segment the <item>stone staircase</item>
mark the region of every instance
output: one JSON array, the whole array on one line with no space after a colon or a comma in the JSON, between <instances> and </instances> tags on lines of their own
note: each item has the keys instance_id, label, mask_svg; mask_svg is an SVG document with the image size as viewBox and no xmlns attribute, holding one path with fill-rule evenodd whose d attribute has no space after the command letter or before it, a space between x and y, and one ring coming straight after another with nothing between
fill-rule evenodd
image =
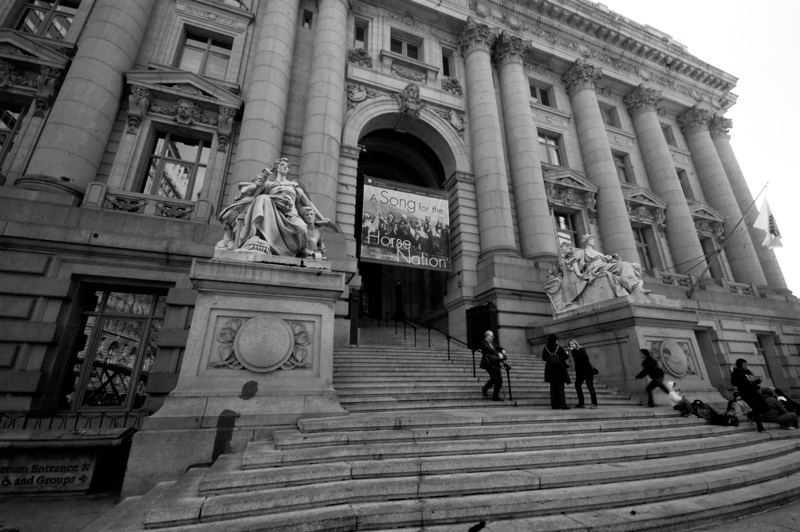
<instances>
[{"instance_id":1,"label":"stone staircase","mask_svg":"<svg viewBox=\"0 0 800 532\"><path fill-rule=\"evenodd\" d=\"M416 532L519 531L609 531L684 530L753 513L800 498L800 431L786 431L768 423L766 433L758 433L750 422L737 428L712 426L700 419L679 417L669 408L642 409L625 396L603 388L598 410L550 411L547 389L541 384L542 366L536 359L511 358L514 401L499 403L484 400L479 391L482 376L473 377L470 351L451 351L451 361L435 345L415 348L392 334L388 346L383 331L364 331L360 347L336 350L334 383L350 416L299 421L296 428L278 430L271 441L251 442L242 453L223 455L209 468L192 468L180 480L161 484L142 497L129 498L84 531L91 532L158 530L164 532L191 532L408 530Z\"/></svg>"},{"instance_id":2,"label":"stone staircase","mask_svg":"<svg viewBox=\"0 0 800 532\"><path fill-rule=\"evenodd\" d=\"M464 345L451 340L449 347L445 336L439 333L418 332L416 340L411 330L395 332L395 328L370 327L362 329L358 346L337 349L334 358L334 385L342 405L350 412L374 412L394 410L415 410L487 407L549 407L549 384L543 382L544 361L529 353L509 354L511 394L514 400L503 404L485 401L481 394L481 387L488 379L486 372L478 368L481 354L475 353L475 369L473 374L473 357L471 351ZM639 404L632 401L630 396L597 383L595 387L600 405L606 406ZM565 388L568 404L576 404L578 400L572 385ZM504 370L502 395L509 400L509 381ZM585 401L589 401L588 392L584 389Z\"/></svg>"}]
</instances>

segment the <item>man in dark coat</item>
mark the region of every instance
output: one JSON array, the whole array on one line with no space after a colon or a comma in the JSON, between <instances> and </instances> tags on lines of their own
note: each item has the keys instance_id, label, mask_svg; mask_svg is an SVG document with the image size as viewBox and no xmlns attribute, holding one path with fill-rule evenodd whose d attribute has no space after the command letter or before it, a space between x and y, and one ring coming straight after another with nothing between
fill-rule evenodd
<instances>
[{"instance_id":1,"label":"man in dark coat","mask_svg":"<svg viewBox=\"0 0 800 532\"><path fill-rule=\"evenodd\" d=\"M481 359L480 366L482 369L486 370L489 375L489 380L482 388L483 397L488 397L488 390L493 386L493 390L492 401L503 401L499 394L501 388L503 383L501 369L501 362L507 358L505 351L502 347L493 342L494 335L492 331L486 331L484 337L481 348L483 354Z\"/></svg>"},{"instance_id":2,"label":"man in dark coat","mask_svg":"<svg viewBox=\"0 0 800 532\"><path fill-rule=\"evenodd\" d=\"M761 379L756 378L747 367L747 361L741 358L736 360L735 367L731 373L731 384L736 387L740 397L752 410L752 414L748 416L755 422L759 432L764 432L765 430L762 424L762 414L769 410L769 405L766 403L759 390Z\"/></svg>"},{"instance_id":3,"label":"man in dark coat","mask_svg":"<svg viewBox=\"0 0 800 532\"><path fill-rule=\"evenodd\" d=\"M658 387L665 393L669 395L670 391L663 382L664 374L657 361L648 349L639 349L643 356L642 371L636 375L636 379L640 379L648 376L651 380L647 385L646 390L648 397L648 401L647 406L651 408L655 406L653 394L653 390Z\"/></svg>"},{"instance_id":4,"label":"man in dark coat","mask_svg":"<svg viewBox=\"0 0 800 532\"><path fill-rule=\"evenodd\" d=\"M544 377L545 382L550 383L550 400L552 409L567 409L571 408L566 404L564 386L571 382L567 369L567 363L569 356L563 348L558 343L558 337L554 334L549 334L547 344L543 349L542 359L546 362L545 366Z\"/></svg>"}]
</instances>

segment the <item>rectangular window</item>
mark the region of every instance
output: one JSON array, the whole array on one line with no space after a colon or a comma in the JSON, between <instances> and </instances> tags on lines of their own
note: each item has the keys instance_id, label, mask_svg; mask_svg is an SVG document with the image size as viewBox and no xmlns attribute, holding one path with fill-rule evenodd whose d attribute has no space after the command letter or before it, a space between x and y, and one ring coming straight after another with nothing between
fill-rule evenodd
<instances>
[{"instance_id":1,"label":"rectangular window","mask_svg":"<svg viewBox=\"0 0 800 532\"><path fill-rule=\"evenodd\" d=\"M669 146L677 147L677 143L671 126L666 124L661 124L663 134L666 141Z\"/></svg>"},{"instance_id":2,"label":"rectangular window","mask_svg":"<svg viewBox=\"0 0 800 532\"><path fill-rule=\"evenodd\" d=\"M622 183L634 184L633 173L630 164L630 160L628 154L612 153L619 180Z\"/></svg>"},{"instance_id":3,"label":"rectangular window","mask_svg":"<svg viewBox=\"0 0 800 532\"><path fill-rule=\"evenodd\" d=\"M231 56L232 40L226 40L198 34L187 30L182 46L178 68L199 74L219 79L224 79Z\"/></svg>"},{"instance_id":4,"label":"rectangular window","mask_svg":"<svg viewBox=\"0 0 800 532\"><path fill-rule=\"evenodd\" d=\"M553 107L551 97L550 90L533 84L529 84L531 98L534 103L548 107Z\"/></svg>"},{"instance_id":5,"label":"rectangular window","mask_svg":"<svg viewBox=\"0 0 800 532\"><path fill-rule=\"evenodd\" d=\"M84 301L80 327L81 333L75 342L60 396L59 409L75 411L84 410L113 410L128 411L140 408L144 404L146 397L145 387L155 359L158 335L163 325L166 308L166 294L160 291L141 289L111 289L96 287Z\"/></svg>"},{"instance_id":6,"label":"rectangular window","mask_svg":"<svg viewBox=\"0 0 800 532\"><path fill-rule=\"evenodd\" d=\"M578 247L578 232L575 220L575 216L572 214L554 212L554 217L558 242L559 246L565 243L572 247Z\"/></svg>"},{"instance_id":7,"label":"rectangular window","mask_svg":"<svg viewBox=\"0 0 800 532\"><path fill-rule=\"evenodd\" d=\"M451 77L451 64L452 52L443 48L442 53L442 75L446 77Z\"/></svg>"},{"instance_id":8,"label":"rectangular window","mask_svg":"<svg viewBox=\"0 0 800 532\"><path fill-rule=\"evenodd\" d=\"M676 171L684 194L687 199L695 200L695 199L688 176L685 170L680 169L676 168Z\"/></svg>"},{"instance_id":9,"label":"rectangular window","mask_svg":"<svg viewBox=\"0 0 800 532\"><path fill-rule=\"evenodd\" d=\"M24 115L24 108L21 106L0 102L0 169L13 145L20 128L21 120Z\"/></svg>"},{"instance_id":10,"label":"rectangular window","mask_svg":"<svg viewBox=\"0 0 800 532\"><path fill-rule=\"evenodd\" d=\"M150 195L190 200L197 200L202 189L205 179L207 165L210 153L210 142L176 135L169 132L158 132L150 156L146 181L142 192Z\"/></svg>"},{"instance_id":11,"label":"rectangular window","mask_svg":"<svg viewBox=\"0 0 800 532\"><path fill-rule=\"evenodd\" d=\"M312 27L313 18L313 14L311 11L305 10L304 10L303 14L302 23L302 27L306 29L311 29Z\"/></svg>"},{"instance_id":12,"label":"rectangular window","mask_svg":"<svg viewBox=\"0 0 800 532\"><path fill-rule=\"evenodd\" d=\"M540 133L538 136L541 162L558 166L564 166L564 160L562 156L561 137L544 134Z\"/></svg>"},{"instance_id":13,"label":"rectangular window","mask_svg":"<svg viewBox=\"0 0 800 532\"><path fill-rule=\"evenodd\" d=\"M644 271L651 271L655 264L651 253L649 247L647 236L644 228L638 227L632 227L633 235L639 258L640 265Z\"/></svg>"},{"instance_id":14,"label":"rectangular window","mask_svg":"<svg viewBox=\"0 0 800 532\"><path fill-rule=\"evenodd\" d=\"M402 55L410 59L422 61L421 53L422 39L415 36L394 30L391 31L390 46L390 51L397 54Z\"/></svg>"},{"instance_id":15,"label":"rectangular window","mask_svg":"<svg viewBox=\"0 0 800 532\"><path fill-rule=\"evenodd\" d=\"M27 0L19 21L14 29L19 31L58 40L64 39L70 27L79 8L80 0Z\"/></svg>"},{"instance_id":16,"label":"rectangular window","mask_svg":"<svg viewBox=\"0 0 800 532\"><path fill-rule=\"evenodd\" d=\"M368 24L366 21L356 20L355 24L354 33L354 47L358 49L367 49L368 43Z\"/></svg>"},{"instance_id":17,"label":"rectangular window","mask_svg":"<svg viewBox=\"0 0 800 532\"><path fill-rule=\"evenodd\" d=\"M619 121L616 109L614 107L606 106L600 106L601 112L605 125L610 127L619 128Z\"/></svg>"}]
</instances>

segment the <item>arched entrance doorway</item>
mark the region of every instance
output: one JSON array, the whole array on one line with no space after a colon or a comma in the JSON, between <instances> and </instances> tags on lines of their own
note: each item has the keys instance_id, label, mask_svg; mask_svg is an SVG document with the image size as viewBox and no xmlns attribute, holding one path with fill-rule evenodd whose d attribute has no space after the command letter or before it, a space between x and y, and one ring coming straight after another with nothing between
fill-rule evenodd
<instances>
[{"instance_id":1,"label":"arched entrance doorway","mask_svg":"<svg viewBox=\"0 0 800 532\"><path fill-rule=\"evenodd\" d=\"M401 230L387 230L387 214L384 210L380 221L373 208L364 205L364 187L378 181L410 192L406 198L414 198L414 193L437 195L444 190L445 170L434 150L415 135L390 129L376 129L364 135L359 142L364 148L359 159L358 174L357 217L364 222L357 225L356 242L367 241L371 238L391 249L391 242L410 242L412 238L399 236ZM386 318L388 312L395 317L433 326L446 331L448 326L447 313L443 304L449 272L415 265L400 265L377 261L359 248L359 272L362 278L360 318L362 322L366 319ZM449 219L440 221L447 227L446 235L435 228L440 219L435 212L408 211L412 214L393 225L407 223L411 226L418 223L423 242L414 244L425 257L446 257L449 266Z\"/></svg>"}]
</instances>

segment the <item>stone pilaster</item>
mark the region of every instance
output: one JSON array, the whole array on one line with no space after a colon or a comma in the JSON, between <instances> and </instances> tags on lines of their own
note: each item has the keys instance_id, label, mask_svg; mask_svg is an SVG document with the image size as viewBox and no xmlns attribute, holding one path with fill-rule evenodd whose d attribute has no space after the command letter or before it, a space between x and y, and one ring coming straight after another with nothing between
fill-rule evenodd
<instances>
[{"instance_id":1,"label":"stone pilaster","mask_svg":"<svg viewBox=\"0 0 800 532\"><path fill-rule=\"evenodd\" d=\"M467 97L472 159L474 173L481 251L481 257L497 253L518 255L515 243L500 127L499 114L493 82L491 59L491 49L497 35L486 25L478 24L470 18L459 40L465 63L468 92Z\"/></svg>"},{"instance_id":2,"label":"stone pilaster","mask_svg":"<svg viewBox=\"0 0 800 532\"><path fill-rule=\"evenodd\" d=\"M658 118L656 108L662 97L660 91L640 85L624 98L624 102L633 120L637 139L653 191L669 203L665 213L666 219L666 234L677 273L700 275L704 269L704 263L698 259L705 255L696 231L691 212L674 165L672 157Z\"/></svg>"},{"instance_id":3,"label":"stone pilaster","mask_svg":"<svg viewBox=\"0 0 800 532\"><path fill-rule=\"evenodd\" d=\"M66 186L81 194L90 182L94 181L113 127L124 91L124 73L132 69L156 0L129 0L123 4L115 0L97 0L88 19L71 66L52 108L28 167L27 174L41 176L41 182L37 188L47 187L49 182L58 185L53 190L61 190Z\"/></svg>"},{"instance_id":4,"label":"stone pilaster","mask_svg":"<svg viewBox=\"0 0 800 532\"><path fill-rule=\"evenodd\" d=\"M710 135L708 125L711 115L706 109L694 107L679 115L678 120L690 149L693 161L703 189L706 201L724 216L725 220L726 253L736 282L766 285L766 280L751 239L745 224L739 224L742 214L723 166Z\"/></svg>"},{"instance_id":5,"label":"stone pilaster","mask_svg":"<svg viewBox=\"0 0 800 532\"><path fill-rule=\"evenodd\" d=\"M622 190L604 123L596 96L595 84L602 76L601 69L578 59L562 77L570 96L585 170L588 177L599 187L596 206L603 245L603 250L607 253L618 253L623 260L631 262L639 261L634 239Z\"/></svg>"},{"instance_id":6,"label":"stone pilaster","mask_svg":"<svg viewBox=\"0 0 800 532\"><path fill-rule=\"evenodd\" d=\"M554 258L557 254L556 240L553 231L553 222L549 213L546 192L538 148L538 136L530 109L528 81L523 69L523 57L530 45L519 38L502 34L495 44L495 56L498 66L506 139L519 232L520 245L522 256L527 259Z\"/></svg>"},{"instance_id":7,"label":"stone pilaster","mask_svg":"<svg viewBox=\"0 0 800 532\"><path fill-rule=\"evenodd\" d=\"M310 189L313 200L323 215L334 220L336 215L340 145L345 105L344 91L345 87L347 16L350 5L349 0L319 0L316 29L311 66L300 162L300 178Z\"/></svg>"},{"instance_id":8,"label":"stone pilaster","mask_svg":"<svg viewBox=\"0 0 800 532\"><path fill-rule=\"evenodd\" d=\"M288 106L295 40L298 23L299 0L272 0L265 3L263 10L257 17L259 28L252 67L248 74L249 82L243 94L245 103L237 148L235 174L238 181L251 178L259 173L264 166L270 167L275 160L281 156L286 113Z\"/></svg>"},{"instance_id":9,"label":"stone pilaster","mask_svg":"<svg viewBox=\"0 0 800 532\"><path fill-rule=\"evenodd\" d=\"M714 116L709 123L710 135L726 173L741 212L745 213L745 221L769 287L780 290L788 289L786 282L773 250L760 245L764 238L764 231L752 227L758 215L757 206L753 205L754 200L732 148L728 131L732 126L732 120L719 116Z\"/></svg>"}]
</instances>

